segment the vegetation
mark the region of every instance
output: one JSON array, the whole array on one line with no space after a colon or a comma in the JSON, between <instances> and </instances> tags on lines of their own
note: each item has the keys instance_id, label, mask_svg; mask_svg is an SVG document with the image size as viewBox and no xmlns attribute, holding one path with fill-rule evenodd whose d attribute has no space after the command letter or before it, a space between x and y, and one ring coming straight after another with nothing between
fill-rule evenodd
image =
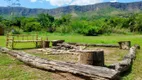
<instances>
[{"instance_id":1,"label":"vegetation","mask_svg":"<svg viewBox=\"0 0 142 80\"><path fill-rule=\"evenodd\" d=\"M42 72L38 70L38 71L32 68L26 67L26 71L25 68L24 66L23 68L23 63L21 63L18 61L5 54L0 54L0 72L4 72L2 73L0 73L0 79L18 79L42 79L43 77L44 76L48 80L48 79L50 75L50 73ZM70 35L65 34L63 35L58 33L54 34L48 33L44 34L39 32L40 36L43 36L47 37L48 36L50 40L61 39L65 39L66 42L71 42L88 43L95 43L112 44L117 44L118 41L129 40L132 42L132 45L136 44L140 44L138 45L142 46L142 40L141 35L120 35L102 36L90 36L74 35L68 34ZM142 66L140 62L142 61L142 50L138 50L137 56L134 62L131 71L130 69L130 73L122 75L124 80L135 80L142 79L142 72L141 68ZM19 44L15 46L18 48L22 47L25 48L34 48L34 46L30 45L34 43L30 43L25 45L18 43ZM5 47L5 36L0 36L1 46ZM34 55L46 58L46 56L38 54L36 54ZM54 57L49 56L50 58L51 59L55 59L60 57L58 57L52 56ZM119 54L116 54L122 58L121 54L123 53L118 53L118 52L119 51L115 52ZM111 56L113 57L117 55L112 54L113 55L108 55L107 57ZM37 73L40 75L42 75L42 77L38 76L37 76L36 72ZM13 76L10 77L11 73ZM4 71L2 70L6 70L6 72ZM12 67L12 68L10 67L11 65ZM33 71L28 71L31 70ZM30 34L29 32L28 34ZM31 34L33 34L32 32ZM35 53L31 53L33 54ZM48 74L49 76L47 76Z\"/></svg>"},{"instance_id":2,"label":"vegetation","mask_svg":"<svg viewBox=\"0 0 142 80\"><path fill-rule=\"evenodd\" d=\"M104 34L109 34L113 33L122 34L127 34L133 32L141 33L142 31L142 23L141 25L142 18L142 14L140 13L136 13L138 14L132 14L124 17L120 16L111 16L108 18L103 17L98 19L94 18L90 19L91 18L86 19L84 18L72 17L72 16L68 14L63 16L60 18L56 18L48 14L40 14L36 17L14 17L11 19L10 20L2 18L1 16L0 20L0 25L4 27L5 27L6 31L15 34L19 34L25 32L40 31L44 31L52 33L56 32L63 33L75 33L90 36L94 36Z\"/></svg>"},{"instance_id":3,"label":"vegetation","mask_svg":"<svg viewBox=\"0 0 142 80\"><path fill-rule=\"evenodd\" d=\"M0 75L0 79L3 80L8 80L6 79L11 80L20 80L18 79L23 80L28 80L35 79L33 80L37 79L36 80L40 79L47 80L51 80L51 73L46 71L38 70L37 70L34 68L33 68L26 66L21 62L11 57L7 54L4 54L0 53L0 73L1 71Z\"/></svg>"},{"instance_id":4,"label":"vegetation","mask_svg":"<svg viewBox=\"0 0 142 80\"><path fill-rule=\"evenodd\" d=\"M29 9L25 8L21 8L25 12L17 11L14 12L21 12L21 14L15 13L19 16L12 16L8 17L5 15L3 15L7 13L1 12L0 21L0 27L4 27L5 29L5 33L19 34L23 33L28 34L34 34L34 32L38 33L41 36L45 38L47 37L51 40L58 39L63 39L67 42L91 43L115 44L119 41L131 40L133 46L133 44L138 44L142 47L142 36L134 33L142 33L142 14L140 9L137 10L139 11L134 12L128 11L132 7L141 8L138 5L142 4L141 2L137 3L133 3L135 4L130 3L126 5L127 4L117 3L109 3L97 4L98 7L92 6L85 6L81 7L77 6L67 7L64 8L68 11L65 12L63 11L64 16L59 15L63 13L59 12L63 10L65 9L60 8L53 10L54 15L56 15L55 17L48 14L53 14L51 13L47 14L48 10L42 10L36 11ZM50 74L49 72L45 72L37 71L32 68L27 67L33 71L26 71L24 70L28 68L22 64L24 63L22 63L16 60L5 54L0 54L0 72L4 72L0 74L0 79L11 79L15 80L20 79L24 80L33 79L50 79ZM129 71L132 73L122 75L124 80L141 80L142 78L142 66L140 63L142 60L142 50L139 50L135 62L133 63L132 70ZM35 44L31 43L27 44L20 43L14 47L18 49L25 48L33 48ZM5 46L5 36L0 36L0 46L6 47ZM36 56L45 57L44 55L36 54ZM36 72L43 76L45 77L39 77L36 73ZM57 57L50 56L51 58L56 59ZM2 10L0 11L6 11L4 12L10 13L9 11ZM21 10L21 9L17 8L13 10ZM122 57L122 53L117 54ZM72 10L76 10L73 14ZM111 54L107 56L115 56ZM40 15L39 12L44 12ZM135 34L133 35L129 35L130 34ZM81 8L85 7L85 9ZM13 8L9 8L10 10ZM58 18L57 16L58 14L59 16ZM70 14L65 14L68 13Z\"/></svg>"},{"instance_id":5,"label":"vegetation","mask_svg":"<svg viewBox=\"0 0 142 80\"><path fill-rule=\"evenodd\" d=\"M141 6L142 2L124 3L111 3L107 2L109 3L102 3L94 5L82 6L73 6L63 7L51 10L37 9L32 9L16 7L12 8L13 7L6 8L0 7L0 26L2 26L6 28L6 32L10 32L15 34L19 34L25 32L40 31L44 31L52 33L58 32L61 33L75 33L90 36L94 36L98 35L115 33L120 34L139 33L141 33L142 31L142 22L141 24L142 19ZM13 15L8 14L9 12L10 14L12 9L14 13ZM6 17L7 14L10 17Z\"/></svg>"}]
</instances>

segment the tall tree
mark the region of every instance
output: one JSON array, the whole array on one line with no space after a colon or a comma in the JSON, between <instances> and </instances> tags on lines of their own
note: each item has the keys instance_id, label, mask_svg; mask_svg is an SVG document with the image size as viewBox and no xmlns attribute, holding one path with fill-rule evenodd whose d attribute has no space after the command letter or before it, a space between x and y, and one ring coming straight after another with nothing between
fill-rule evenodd
<instances>
[{"instance_id":1,"label":"tall tree","mask_svg":"<svg viewBox=\"0 0 142 80\"><path fill-rule=\"evenodd\" d=\"M53 26L54 28L53 24L55 20L53 16L51 16L48 14L39 14L37 19L40 23L43 28L48 28L46 29L50 32L53 32L54 30Z\"/></svg>"}]
</instances>

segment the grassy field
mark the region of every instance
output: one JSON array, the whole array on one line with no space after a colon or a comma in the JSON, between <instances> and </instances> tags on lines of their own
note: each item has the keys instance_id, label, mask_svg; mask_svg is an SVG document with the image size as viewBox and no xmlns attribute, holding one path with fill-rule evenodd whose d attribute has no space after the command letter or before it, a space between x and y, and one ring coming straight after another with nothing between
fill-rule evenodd
<instances>
[{"instance_id":1,"label":"grassy field","mask_svg":"<svg viewBox=\"0 0 142 80\"><path fill-rule=\"evenodd\" d=\"M118 41L126 41L128 40L132 42L132 45L136 44L140 44L138 45L142 46L142 35L119 35L103 36L95 36L97 37L90 36L74 35L69 35L55 34L51 34L47 33L45 34L39 33L40 35L40 37L44 37L44 38L48 37L49 40L52 40L63 39L67 42L71 42L88 43L95 43L112 44L117 44ZM21 79L19 80L36 79L44 79L35 75L37 75L37 74L33 72L31 72L35 70L29 71L23 70L25 69L20 66L23 66L23 63L20 62L14 59L13 59L9 56L5 54L1 54L0 52L0 72L4 72L2 73L0 73L0 79L8 80L10 79L14 80ZM142 63L141 65L142 59L142 50L138 50L137 57L134 63L133 64L132 69L128 75L127 72L123 78L121 79L126 80L142 80ZM16 44L16 48L32 48L36 46L32 43L28 44ZM5 36L0 36L0 46L6 47L5 46ZM43 75L45 78L50 80L50 77L45 77L44 75L50 75L50 73L46 73L45 71ZM4 71L5 70L7 71Z\"/></svg>"}]
</instances>

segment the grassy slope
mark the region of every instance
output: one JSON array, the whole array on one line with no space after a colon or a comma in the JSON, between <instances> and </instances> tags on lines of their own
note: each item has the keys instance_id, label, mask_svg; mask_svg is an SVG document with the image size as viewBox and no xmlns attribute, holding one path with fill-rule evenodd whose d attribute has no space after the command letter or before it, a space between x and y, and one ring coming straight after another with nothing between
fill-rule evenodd
<instances>
[{"instance_id":1,"label":"grassy slope","mask_svg":"<svg viewBox=\"0 0 142 80\"><path fill-rule=\"evenodd\" d=\"M132 45L134 44L138 44L142 46L142 35L122 35L106 36L99 36L95 37L89 36L90 37L78 35L69 35L53 34L48 34L48 33L43 35L42 33L41 32L40 36L42 35L45 37L43 38L47 37L50 39L48 40L59 39L65 39L67 43L68 42L72 42L87 43L98 43L109 44L107 43L112 44L117 44L118 41L128 40L132 41ZM142 66L141 61L142 63L142 50L139 50L137 56L137 57L132 67L132 70L130 74L126 74L123 78L125 80L139 80L137 79L141 80L142 78ZM2 60L6 60L4 59L0 59L0 67L4 69L8 67L4 65L4 64L8 62L10 65L12 60L12 63L16 64L18 63L14 63L13 60L6 59L7 60L9 61L4 61ZM4 36L0 36L0 44L1 46L5 46L5 38ZM23 47L23 46L28 48L29 47L33 47L33 45L31 46L28 45L30 44L21 44L23 45L19 44L20 45L16 44L19 45L16 47ZM7 73L3 73L4 77L0 75L0 79L5 77ZM25 76L27 76L22 74L24 74L26 73L20 72L18 73L22 75ZM0 57L8 57L6 56L0 55ZM8 72L11 73L11 69L9 69ZM19 68L15 69L18 70L22 70ZM4 70L0 69L0 72ZM14 71L13 74L15 74Z\"/></svg>"}]
</instances>

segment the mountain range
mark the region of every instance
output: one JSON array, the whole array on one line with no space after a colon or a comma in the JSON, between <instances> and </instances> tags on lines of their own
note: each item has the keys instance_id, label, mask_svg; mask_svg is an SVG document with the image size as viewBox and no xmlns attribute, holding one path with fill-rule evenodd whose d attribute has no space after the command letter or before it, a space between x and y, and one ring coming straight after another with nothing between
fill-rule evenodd
<instances>
[{"instance_id":1,"label":"mountain range","mask_svg":"<svg viewBox=\"0 0 142 80\"><path fill-rule=\"evenodd\" d=\"M117 2L113 3L109 2L96 4L92 5L78 6L75 5L71 6L60 7L55 9L35 9L20 7L0 7L0 15L5 16L13 14L21 16L34 16L41 13L49 13L51 15L56 16L60 16L66 14L72 14L74 16L87 16L89 13L89 17L91 15L98 15L103 16L105 14L110 15L128 13L128 12L130 13L141 12L142 10L142 1L138 2L124 3L119 3Z\"/></svg>"}]
</instances>

